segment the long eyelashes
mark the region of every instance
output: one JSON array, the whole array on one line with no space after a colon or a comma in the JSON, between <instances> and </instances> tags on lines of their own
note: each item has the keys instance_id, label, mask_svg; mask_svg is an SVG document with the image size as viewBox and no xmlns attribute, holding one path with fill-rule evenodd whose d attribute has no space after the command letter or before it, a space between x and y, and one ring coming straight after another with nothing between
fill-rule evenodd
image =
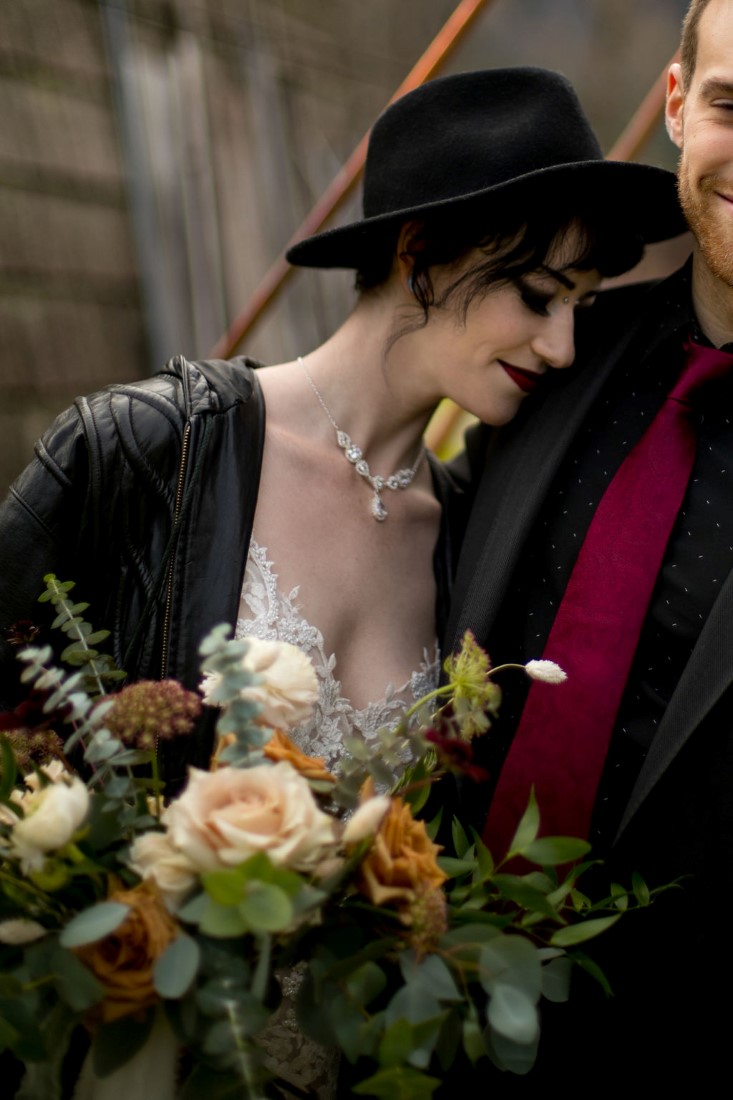
<instances>
[{"instance_id":1,"label":"long eyelashes","mask_svg":"<svg viewBox=\"0 0 733 1100\"><path fill-rule=\"evenodd\" d=\"M517 284L520 294L521 299L526 306L533 312L541 316L548 316L548 308L553 299L553 295L549 295L538 291L522 280L518 280Z\"/></svg>"}]
</instances>

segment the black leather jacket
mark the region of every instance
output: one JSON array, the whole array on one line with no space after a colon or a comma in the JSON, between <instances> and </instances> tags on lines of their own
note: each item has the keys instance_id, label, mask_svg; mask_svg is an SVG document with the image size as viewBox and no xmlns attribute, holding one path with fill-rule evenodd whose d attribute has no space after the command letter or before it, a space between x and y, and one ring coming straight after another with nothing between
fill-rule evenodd
<instances>
[{"instance_id":1,"label":"black leather jacket","mask_svg":"<svg viewBox=\"0 0 733 1100\"><path fill-rule=\"evenodd\" d=\"M172 677L193 688L200 680L198 643L213 625L236 618L259 484L266 411L252 360L189 362L177 356L158 374L145 382L113 386L77 401L59 417L35 447L35 458L12 487L0 514L0 704L9 705L17 690L17 663L6 637L7 628L20 619L42 620L44 606L36 603L46 572L78 583L73 595L90 603L87 617L96 627L112 630L109 646L117 662L134 679ZM439 594L438 622L441 633L453 569L454 530L460 526L460 502L444 469L431 460L435 488L443 505L443 522L435 559ZM174 786L184 777L186 763L207 766L211 734L203 725L193 744L166 746L165 771Z\"/></svg>"}]
</instances>

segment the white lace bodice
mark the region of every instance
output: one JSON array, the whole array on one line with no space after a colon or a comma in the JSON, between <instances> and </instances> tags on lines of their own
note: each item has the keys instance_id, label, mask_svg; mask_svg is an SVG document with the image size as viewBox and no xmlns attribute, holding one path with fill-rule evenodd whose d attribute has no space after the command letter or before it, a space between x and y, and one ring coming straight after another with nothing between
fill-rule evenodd
<instances>
[{"instance_id":1,"label":"white lace bodice","mask_svg":"<svg viewBox=\"0 0 733 1100\"><path fill-rule=\"evenodd\" d=\"M319 698L311 718L289 734L302 751L323 758L328 768L333 770L343 753L343 739L351 733L371 741L379 729L398 719L405 708L432 689L438 683L439 657L436 644L432 658L426 649L421 667L412 673L409 680L398 688L388 684L381 700L369 703L364 709L356 709L341 693L341 685L336 676L336 656L325 652L323 635L303 617L297 605L298 587L286 594L279 591L277 574L267 556L267 550L252 539L249 547L236 631L236 638L252 636L285 641L298 646L312 661L319 681Z\"/></svg>"}]
</instances>

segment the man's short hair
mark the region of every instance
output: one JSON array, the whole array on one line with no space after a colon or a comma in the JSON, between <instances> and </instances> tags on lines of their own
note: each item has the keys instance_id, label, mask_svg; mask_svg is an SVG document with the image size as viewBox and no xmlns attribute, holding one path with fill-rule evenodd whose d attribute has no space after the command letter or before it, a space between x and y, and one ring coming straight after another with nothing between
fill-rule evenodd
<instances>
[{"instance_id":1,"label":"man's short hair","mask_svg":"<svg viewBox=\"0 0 733 1100\"><path fill-rule=\"evenodd\" d=\"M695 70L698 39L698 28L700 19L710 0L692 0L683 22L680 48L683 85L686 90Z\"/></svg>"}]
</instances>

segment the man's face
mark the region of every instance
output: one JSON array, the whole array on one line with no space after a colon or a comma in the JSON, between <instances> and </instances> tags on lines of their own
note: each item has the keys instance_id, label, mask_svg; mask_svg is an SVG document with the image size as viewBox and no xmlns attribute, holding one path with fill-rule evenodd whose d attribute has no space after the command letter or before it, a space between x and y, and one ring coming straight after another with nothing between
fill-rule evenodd
<instances>
[{"instance_id":1,"label":"man's face","mask_svg":"<svg viewBox=\"0 0 733 1100\"><path fill-rule=\"evenodd\" d=\"M679 64L672 67L669 80L667 111L667 125L670 136L680 149L679 188L682 205L703 257L714 276L733 288L733 0L711 0L700 19L696 66L688 88L683 91Z\"/></svg>"}]
</instances>

